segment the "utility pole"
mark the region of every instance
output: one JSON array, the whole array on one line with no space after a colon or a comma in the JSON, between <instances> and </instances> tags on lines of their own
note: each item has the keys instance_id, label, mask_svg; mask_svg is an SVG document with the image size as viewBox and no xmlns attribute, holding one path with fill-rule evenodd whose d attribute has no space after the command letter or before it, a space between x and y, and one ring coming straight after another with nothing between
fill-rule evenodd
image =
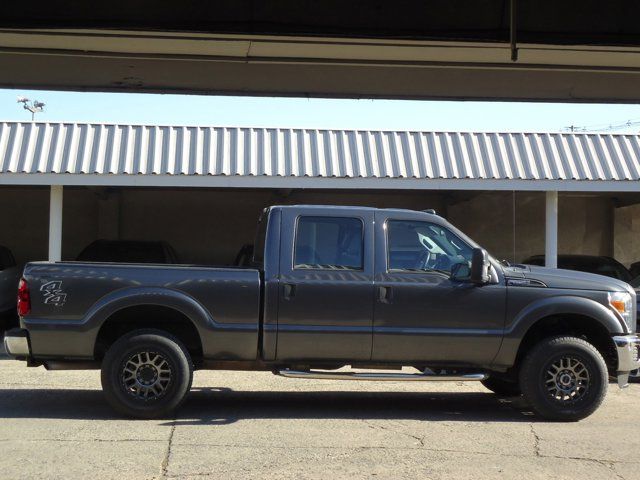
<instances>
[{"instance_id":1,"label":"utility pole","mask_svg":"<svg viewBox=\"0 0 640 480\"><path fill-rule=\"evenodd\" d=\"M31 112L31 120L34 121L35 119L35 114L43 111L45 103L35 100L32 103L27 97L17 96L17 103L22 103L24 109Z\"/></svg>"}]
</instances>

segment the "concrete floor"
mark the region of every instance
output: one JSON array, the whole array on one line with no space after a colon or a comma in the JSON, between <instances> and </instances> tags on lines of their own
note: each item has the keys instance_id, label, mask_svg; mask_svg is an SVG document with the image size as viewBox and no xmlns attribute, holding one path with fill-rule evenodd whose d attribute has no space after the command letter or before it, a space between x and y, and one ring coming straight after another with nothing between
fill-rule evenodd
<instances>
[{"instance_id":1,"label":"concrete floor","mask_svg":"<svg viewBox=\"0 0 640 480\"><path fill-rule=\"evenodd\" d=\"M640 437L638 426L640 384L621 392L613 384L603 407L589 419L573 424L555 424L538 420L519 399L503 399L489 393L480 384L420 384L287 380L266 373L196 372L193 392L175 420L137 421L120 419L104 404L97 371L47 372L43 368L27 369L22 363L0 357L0 478L95 479L211 478L234 479L364 479L482 479L486 478L561 479L640 479Z\"/></svg>"}]
</instances>

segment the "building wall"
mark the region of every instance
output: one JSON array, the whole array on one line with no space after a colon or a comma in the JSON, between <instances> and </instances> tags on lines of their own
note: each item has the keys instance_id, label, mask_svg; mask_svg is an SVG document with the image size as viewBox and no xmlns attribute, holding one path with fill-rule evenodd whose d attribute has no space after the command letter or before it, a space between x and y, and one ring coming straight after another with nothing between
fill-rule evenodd
<instances>
[{"instance_id":1,"label":"building wall","mask_svg":"<svg viewBox=\"0 0 640 480\"><path fill-rule=\"evenodd\" d=\"M544 253L545 203L544 194L520 192L515 195L515 232L514 227L514 195L510 192L496 192L453 194L442 192L398 191L394 192L309 190L283 191L269 190L157 189L153 188L93 189L79 187L64 189L63 259L74 259L87 244L98 238L153 240L164 240L173 245L184 263L229 264L243 244L253 243L257 218L264 207L274 204L339 204L418 209L434 208L499 258L520 261L531 255ZM49 188L23 187L0 187L0 243L11 247L19 262L47 259ZM614 254L614 210L610 196L584 196L561 194L559 202L559 253ZM627 263L640 259L640 246L635 239L640 229L640 206L615 209L615 255Z\"/></svg>"},{"instance_id":2,"label":"building wall","mask_svg":"<svg viewBox=\"0 0 640 480\"><path fill-rule=\"evenodd\" d=\"M256 223L263 208L275 204L335 204L380 206L419 209L430 208L442 208L443 203L439 196L420 193L385 193L318 191L298 191L288 192L264 190L212 190L190 189L177 190L145 189L128 189L120 192L120 238L139 240L165 240L175 248L181 260L188 263L223 264L232 262L241 246L254 242Z\"/></svg>"},{"instance_id":3,"label":"building wall","mask_svg":"<svg viewBox=\"0 0 640 480\"><path fill-rule=\"evenodd\" d=\"M640 261L640 205L639 204L617 208L615 212L614 233L614 254L617 259L628 267L631 264Z\"/></svg>"},{"instance_id":4,"label":"building wall","mask_svg":"<svg viewBox=\"0 0 640 480\"><path fill-rule=\"evenodd\" d=\"M173 191L136 189L122 191L121 196L120 238L135 240L164 240L173 246L182 262L187 263L218 264L230 263L241 246L246 243L253 243L255 225L263 207L268 204L271 193L267 191L260 192L179 190Z\"/></svg>"},{"instance_id":5,"label":"building wall","mask_svg":"<svg viewBox=\"0 0 640 480\"><path fill-rule=\"evenodd\" d=\"M561 195L559 199L559 253L570 253L600 255L613 256L613 230L615 209L613 199L605 196L596 197L590 196Z\"/></svg>"},{"instance_id":6,"label":"building wall","mask_svg":"<svg viewBox=\"0 0 640 480\"><path fill-rule=\"evenodd\" d=\"M17 262L21 264L29 260L38 259L47 259L49 200L49 189L32 187L0 187L0 244L9 247L13 252Z\"/></svg>"},{"instance_id":7,"label":"building wall","mask_svg":"<svg viewBox=\"0 0 640 480\"><path fill-rule=\"evenodd\" d=\"M520 262L530 256L545 253L545 193L511 192L487 192L448 207L448 219L499 258L515 262ZM613 203L609 197L563 194L559 195L558 235L558 253L605 255L613 255Z\"/></svg>"},{"instance_id":8,"label":"building wall","mask_svg":"<svg viewBox=\"0 0 640 480\"><path fill-rule=\"evenodd\" d=\"M49 187L0 187L0 244L8 246L13 252L18 263L36 260L46 260L48 256L49 200ZM86 244L95 239L97 231L97 214L98 196L91 190L84 188L65 188L63 204L63 258L73 258Z\"/></svg>"},{"instance_id":9,"label":"building wall","mask_svg":"<svg viewBox=\"0 0 640 480\"><path fill-rule=\"evenodd\" d=\"M98 234L99 214L98 206L102 194L101 190L81 188L65 188L63 200L63 217L62 258L72 260L76 258L83 248L97 238Z\"/></svg>"}]
</instances>

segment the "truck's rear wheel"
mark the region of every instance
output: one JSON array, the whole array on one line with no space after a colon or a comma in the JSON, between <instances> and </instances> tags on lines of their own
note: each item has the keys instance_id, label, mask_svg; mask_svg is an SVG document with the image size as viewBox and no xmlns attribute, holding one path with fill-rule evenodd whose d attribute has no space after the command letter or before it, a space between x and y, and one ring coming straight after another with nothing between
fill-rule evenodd
<instances>
[{"instance_id":1,"label":"truck's rear wheel","mask_svg":"<svg viewBox=\"0 0 640 480\"><path fill-rule=\"evenodd\" d=\"M177 409L184 400L191 386L193 375L193 366L188 352L179 340L164 332L157 330L138 330L124 336L118 340L109 348L102 362L101 380L106 399L115 410L129 416L141 418L154 418L167 416Z\"/></svg>"},{"instance_id":2,"label":"truck's rear wheel","mask_svg":"<svg viewBox=\"0 0 640 480\"><path fill-rule=\"evenodd\" d=\"M491 376L481 382L483 386L493 392L499 395L506 396L517 396L521 395L521 390L519 385L517 381L509 380L495 376Z\"/></svg>"},{"instance_id":3,"label":"truck's rear wheel","mask_svg":"<svg viewBox=\"0 0 640 480\"><path fill-rule=\"evenodd\" d=\"M523 361L520 373L520 386L524 395L536 413L545 419L559 421L575 421L585 418L594 412L602 402L606 394L608 383L608 373L606 363L596 348L586 341L578 338L565 336L546 339L532 349Z\"/></svg>"}]
</instances>

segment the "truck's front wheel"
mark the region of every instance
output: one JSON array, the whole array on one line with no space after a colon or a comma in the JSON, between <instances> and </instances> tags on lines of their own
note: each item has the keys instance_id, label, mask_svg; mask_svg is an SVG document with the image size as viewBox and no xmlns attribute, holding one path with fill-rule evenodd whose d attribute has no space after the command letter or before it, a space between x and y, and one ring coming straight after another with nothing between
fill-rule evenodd
<instances>
[{"instance_id":1,"label":"truck's front wheel","mask_svg":"<svg viewBox=\"0 0 640 480\"><path fill-rule=\"evenodd\" d=\"M596 348L585 340L576 337L562 336L546 339L532 349L523 361L520 373L520 386L523 394L538 415L546 419L558 421L577 421L590 415L599 407L606 394L608 383L608 373L605 361Z\"/></svg>"},{"instance_id":2,"label":"truck's front wheel","mask_svg":"<svg viewBox=\"0 0 640 480\"><path fill-rule=\"evenodd\" d=\"M169 415L180 406L191 387L193 372L193 367L188 351L178 339L164 332L157 330L139 330L130 333L117 340L108 350L102 362L101 382L107 400L115 410L129 416L141 418L155 418Z\"/></svg>"}]
</instances>

